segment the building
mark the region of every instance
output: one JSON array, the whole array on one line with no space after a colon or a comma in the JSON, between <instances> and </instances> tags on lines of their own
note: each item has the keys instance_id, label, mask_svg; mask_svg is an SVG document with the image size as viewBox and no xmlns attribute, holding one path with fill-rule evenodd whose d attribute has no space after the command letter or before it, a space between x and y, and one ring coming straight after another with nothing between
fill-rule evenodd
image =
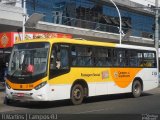
<instances>
[{"instance_id":1,"label":"building","mask_svg":"<svg viewBox=\"0 0 160 120\"><path fill-rule=\"evenodd\" d=\"M34 12L39 13L44 15L42 21L39 21L35 28L30 28L26 27L26 31L30 31L57 32L71 34L75 37L87 39L91 40L95 40L113 42L119 42L119 17L116 9L114 5L108 0L26 0L26 8L27 20ZM155 12L155 4L154 0L114 0L114 1L120 10L121 15L122 19L122 27L123 33L122 43L128 44L132 44L150 46L154 46ZM22 30L24 14L23 9L23 0L0 0L0 32L21 32Z\"/></svg>"},{"instance_id":2,"label":"building","mask_svg":"<svg viewBox=\"0 0 160 120\"><path fill-rule=\"evenodd\" d=\"M155 6L155 0L129 0L133 2L134 2L147 6L151 6L151 5Z\"/></svg>"},{"instance_id":3,"label":"building","mask_svg":"<svg viewBox=\"0 0 160 120\"><path fill-rule=\"evenodd\" d=\"M31 0L27 0L26 5L27 15L30 16L34 13L44 14L43 22L39 22L38 26L37 26L36 30L49 31L60 32L72 34L76 37L82 37L87 39L91 39L107 40L111 42L118 42L119 36L119 19L118 14L116 9L113 5L109 0L46 0ZM125 37L124 42L127 43L138 44L138 45L146 43L147 46L153 46L154 42L153 40L154 32L154 23L155 19L154 10L154 3L148 0L144 0L135 2L137 0L114 0L120 11L122 18L122 27L124 36L127 32L127 37ZM18 11L20 8L22 13L17 14L22 17L19 17L14 18L20 20L17 20L22 22L23 6L23 1L19 0L1 0L1 3L6 4L10 4L16 8ZM14 29L16 30L22 27L22 23L20 24ZM28 32L29 31L34 29L27 28Z\"/></svg>"},{"instance_id":4,"label":"building","mask_svg":"<svg viewBox=\"0 0 160 120\"><path fill-rule=\"evenodd\" d=\"M119 18L116 10L114 6L110 3L102 1L102 0L97 2L92 0L48 0L48 3L44 0L28 0L27 3L27 13L30 15L34 13L35 12L42 13L46 16L43 18L43 22L44 21L52 23L65 25L70 26L78 27L101 31L115 33L119 33L119 28L118 30L119 24ZM135 36L141 37L152 38L154 30L153 31L154 19L154 15L150 13L146 12L140 12L132 9L128 9L128 7L119 6L122 18L122 25L124 34L130 29L132 29L132 35Z\"/></svg>"}]
</instances>

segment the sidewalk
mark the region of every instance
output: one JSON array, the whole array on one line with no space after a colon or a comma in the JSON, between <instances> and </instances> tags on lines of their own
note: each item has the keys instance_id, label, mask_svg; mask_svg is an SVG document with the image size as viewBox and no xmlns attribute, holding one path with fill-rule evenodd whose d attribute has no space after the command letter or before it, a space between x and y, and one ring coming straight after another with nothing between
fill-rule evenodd
<instances>
[{"instance_id":1,"label":"sidewalk","mask_svg":"<svg viewBox=\"0 0 160 120\"><path fill-rule=\"evenodd\" d=\"M6 89L5 88L5 83L4 82L0 82L0 90Z\"/></svg>"},{"instance_id":2,"label":"sidewalk","mask_svg":"<svg viewBox=\"0 0 160 120\"><path fill-rule=\"evenodd\" d=\"M4 82L0 82L0 93L5 91L5 83Z\"/></svg>"},{"instance_id":3,"label":"sidewalk","mask_svg":"<svg viewBox=\"0 0 160 120\"><path fill-rule=\"evenodd\" d=\"M0 107L2 103L3 104L4 101L5 91L4 89L0 89Z\"/></svg>"},{"instance_id":4,"label":"sidewalk","mask_svg":"<svg viewBox=\"0 0 160 120\"><path fill-rule=\"evenodd\" d=\"M0 106L3 104L4 100L5 92L4 94L5 90L5 86L4 83L0 82Z\"/></svg>"}]
</instances>

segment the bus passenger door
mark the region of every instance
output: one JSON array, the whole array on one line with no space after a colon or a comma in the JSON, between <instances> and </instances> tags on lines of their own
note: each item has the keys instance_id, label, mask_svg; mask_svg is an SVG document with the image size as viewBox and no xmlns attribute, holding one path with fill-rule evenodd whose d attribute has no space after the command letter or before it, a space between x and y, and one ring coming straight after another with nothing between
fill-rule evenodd
<instances>
[{"instance_id":1,"label":"bus passenger door","mask_svg":"<svg viewBox=\"0 0 160 120\"><path fill-rule=\"evenodd\" d=\"M64 74L68 73L70 71L69 62L69 45L63 45L55 44L52 49L50 59L50 61L49 72L50 70L49 75L50 73L49 77L50 79L61 75Z\"/></svg>"}]
</instances>

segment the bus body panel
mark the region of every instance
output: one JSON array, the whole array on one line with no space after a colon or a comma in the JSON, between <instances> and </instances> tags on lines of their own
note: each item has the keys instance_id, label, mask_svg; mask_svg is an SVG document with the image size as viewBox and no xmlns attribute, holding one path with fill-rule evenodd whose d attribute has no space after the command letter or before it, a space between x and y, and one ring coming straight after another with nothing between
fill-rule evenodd
<instances>
[{"instance_id":1,"label":"bus body panel","mask_svg":"<svg viewBox=\"0 0 160 120\"><path fill-rule=\"evenodd\" d=\"M151 90L152 89L158 87L158 72L156 68L148 68L150 69L146 68L144 68L140 71L142 72L140 72L135 76L141 78L143 82L143 91Z\"/></svg>"},{"instance_id":2,"label":"bus body panel","mask_svg":"<svg viewBox=\"0 0 160 120\"><path fill-rule=\"evenodd\" d=\"M50 80L48 80L48 84L44 87L39 90L24 91L14 90L6 90L8 95L10 99L11 98L11 94L9 93L26 93L28 94L33 93L32 97L33 97L33 101L49 101L55 100L68 99L70 98L70 94L72 85L77 79L85 80L87 82L89 91L89 96L95 96L100 95L111 94L126 93L131 92L132 85L133 81L136 77L142 79L143 81L143 89L144 91L152 89L158 86L157 82L158 83L157 77L156 73L156 69L155 68L149 69L150 70L143 68L145 69L138 68L141 70L137 70L133 76L133 77L129 83L128 82L126 78L120 81L123 85L127 83L129 85L124 87L120 86L119 82L115 82L118 76L123 77L121 74L123 73L124 75L127 74L127 75L133 73L134 70L135 72L135 68L108 68L72 68L70 72L64 75L56 77ZM114 70L117 70L115 74ZM145 72L147 74L142 74ZM116 78L113 77L114 74ZM18 100L21 100L21 96L20 99ZM118 70L119 73L117 73ZM125 72L128 71L128 73ZM149 74L154 74L152 75Z\"/></svg>"},{"instance_id":3,"label":"bus body panel","mask_svg":"<svg viewBox=\"0 0 160 120\"><path fill-rule=\"evenodd\" d=\"M127 87L123 88L121 88L114 83L116 82L108 82L107 85L108 90L108 94L113 94L126 93L130 93L131 91L132 83L130 83Z\"/></svg>"},{"instance_id":4,"label":"bus body panel","mask_svg":"<svg viewBox=\"0 0 160 120\"><path fill-rule=\"evenodd\" d=\"M48 100L51 101L57 100L68 99L70 98L70 93L71 85L69 84L58 84L60 85L56 84L58 85L49 85L49 91L47 92L48 94Z\"/></svg>"},{"instance_id":5,"label":"bus body panel","mask_svg":"<svg viewBox=\"0 0 160 120\"><path fill-rule=\"evenodd\" d=\"M48 81L49 84L48 84L44 87L38 90L32 89L34 90L28 91L10 90L8 90L7 88L6 93L10 99L15 99L23 101L23 100L34 101L51 101L65 99L69 99L70 97L71 88L73 83L76 79L77 77L75 76L75 78L70 77L70 76L74 76L74 74L70 73L66 74L66 76L60 76L51 80ZM129 85L123 88L122 88L115 83L114 80L109 79L104 82L102 82L102 75L100 75L99 79L93 79L94 78L96 74L93 74L93 72L89 72L92 69L88 68L88 73L88 77L87 75L84 77L80 77L78 78L83 79L91 82L87 82L89 90L89 96L93 96L110 94L127 93L131 92L132 84L134 79L131 81ZM134 78L138 77L142 79L143 81L143 91L149 90L154 88L157 87L157 83L158 83L156 75L148 75L153 72L155 73L157 71L154 68L150 70L146 69L143 69L139 72L136 74ZM30 96L31 97L18 97L14 98L12 97L18 93L23 93ZM67 83L67 80L69 84L61 84L61 81L59 81L60 79L66 81ZM99 71L103 71L107 69L105 69L99 68L98 72ZM92 76L92 78L87 78L90 76ZM67 78L71 78L73 79L66 79ZM145 72L146 74L144 75L143 73ZM89 79L91 79L95 80L93 81ZM31 96L29 95L32 93L33 93ZM78 67L76 70L78 71ZM87 73L86 71L83 72L86 73ZM80 74L84 74L82 73L80 72ZM153 79L155 76L155 80ZM114 73L109 73L112 74ZM57 83L60 82L59 84Z\"/></svg>"}]
</instances>

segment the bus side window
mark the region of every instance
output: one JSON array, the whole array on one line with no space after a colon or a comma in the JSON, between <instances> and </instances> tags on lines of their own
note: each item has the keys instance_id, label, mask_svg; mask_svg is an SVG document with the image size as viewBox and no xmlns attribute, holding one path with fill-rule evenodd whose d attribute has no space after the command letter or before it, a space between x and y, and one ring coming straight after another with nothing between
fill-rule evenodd
<instances>
[{"instance_id":1,"label":"bus side window","mask_svg":"<svg viewBox=\"0 0 160 120\"><path fill-rule=\"evenodd\" d=\"M61 45L55 44L52 49L50 57L50 79L57 76L64 74L69 72L69 46L67 45Z\"/></svg>"},{"instance_id":2,"label":"bus side window","mask_svg":"<svg viewBox=\"0 0 160 120\"><path fill-rule=\"evenodd\" d=\"M71 49L71 58L72 64L71 62L72 66L76 66L76 61L77 55L76 51L75 46L72 46Z\"/></svg>"},{"instance_id":3,"label":"bus side window","mask_svg":"<svg viewBox=\"0 0 160 120\"><path fill-rule=\"evenodd\" d=\"M54 46L51 52L50 63L50 69L55 70L56 69L60 69L61 63L60 64L61 60L60 62L61 57L60 59L61 54L60 56L60 50L58 45L54 45Z\"/></svg>"},{"instance_id":4,"label":"bus side window","mask_svg":"<svg viewBox=\"0 0 160 120\"><path fill-rule=\"evenodd\" d=\"M139 67L139 63L140 65L139 61L137 51L133 50L130 50L130 54L129 52L130 56L129 54L129 59L128 63L129 61L129 66L132 67Z\"/></svg>"},{"instance_id":5,"label":"bus side window","mask_svg":"<svg viewBox=\"0 0 160 120\"><path fill-rule=\"evenodd\" d=\"M155 60L156 61L155 53L153 52L148 52L146 51L143 53L145 64L144 66L147 67L155 67L155 62L156 64Z\"/></svg>"},{"instance_id":6,"label":"bus side window","mask_svg":"<svg viewBox=\"0 0 160 120\"><path fill-rule=\"evenodd\" d=\"M68 55L69 57L68 51L68 47L64 46L66 45L62 46L59 45L55 51L55 59L56 63L55 61L56 65L56 69L68 69L69 67L69 58Z\"/></svg>"},{"instance_id":7,"label":"bus side window","mask_svg":"<svg viewBox=\"0 0 160 120\"><path fill-rule=\"evenodd\" d=\"M138 51L137 53L138 65L139 67L143 67L144 66L143 57L143 53Z\"/></svg>"},{"instance_id":8,"label":"bus side window","mask_svg":"<svg viewBox=\"0 0 160 120\"><path fill-rule=\"evenodd\" d=\"M50 63L50 69L52 70L56 68L55 55L55 49L53 48L51 52Z\"/></svg>"},{"instance_id":9,"label":"bus side window","mask_svg":"<svg viewBox=\"0 0 160 120\"><path fill-rule=\"evenodd\" d=\"M69 62L68 53L68 49L66 48L61 48L60 56L61 54L60 58L62 59L60 59L61 69L68 69L69 67Z\"/></svg>"},{"instance_id":10,"label":"bus side window","mask_svg":"<svg viewBox=\"0 0 160 120\"><path fill-rule=\"evenodd\" d=\"M59 48L58 51L57 50L55 59L56 61L56 66L55 64L56 68L56 69L60 69L61 67L61 53Z\"/></svg>"}]
</instances>

